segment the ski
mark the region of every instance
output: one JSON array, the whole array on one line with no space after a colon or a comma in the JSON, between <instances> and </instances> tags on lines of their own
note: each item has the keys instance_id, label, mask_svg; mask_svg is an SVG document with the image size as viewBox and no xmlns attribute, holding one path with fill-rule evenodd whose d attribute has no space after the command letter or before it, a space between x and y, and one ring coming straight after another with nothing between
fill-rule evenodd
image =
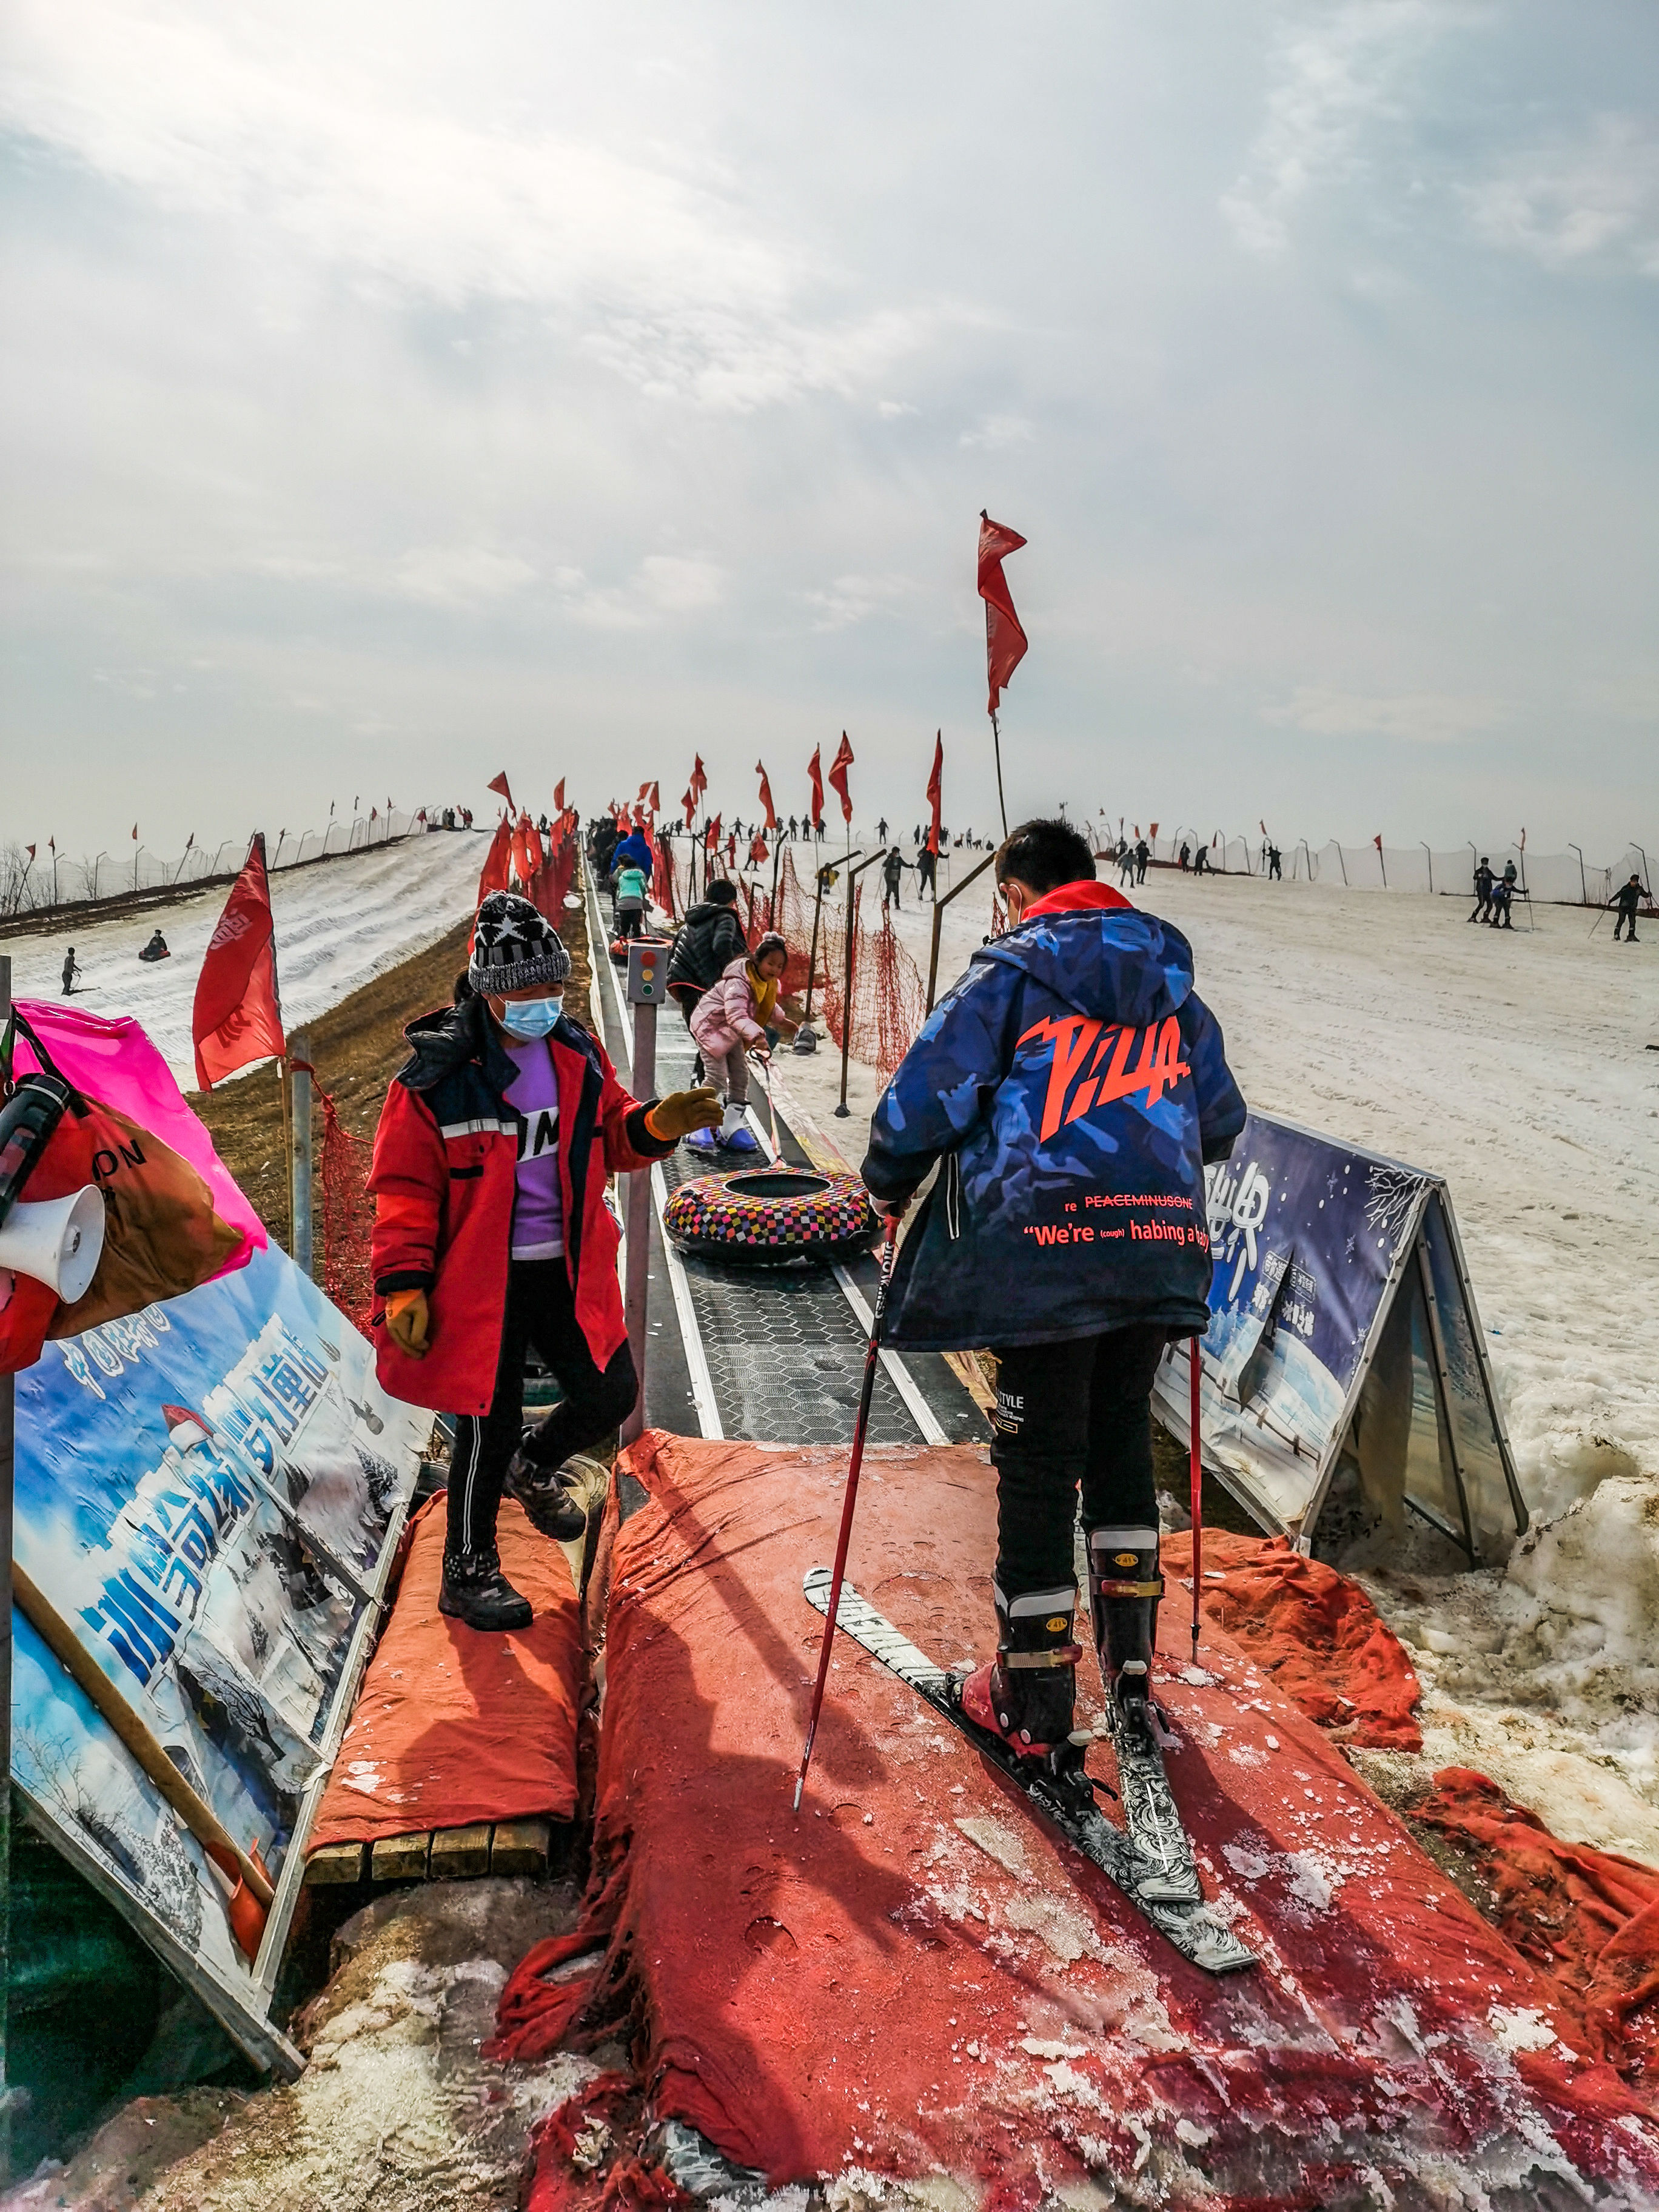
<instances>
[{"instance_id":1,"label":"ski","mask_svg":"<svg viewBox=\"0 0 1659 2212\"><path fill-rule=\"evenodd\" d=\"M961 1710L958 1679L933 1662L844 1581L836 1621L838 1626L959 1731L1079 1850L1112 1881L1129 1903L1184 1956L1206 1972L1220 1974L1255 1965L1257 1959L1210 1911L1204 1901L1194 1856L1165 1776L1157 1744L1119 1726L1110 1735L1118 1758L1127 1817L1134 1823L1134 1832L1120 1830L1100 1814L1081 1760L1057 1771L1030 1770L1000 1740L976 1727ZM805 1577L804 1595L817 1611L828 1614L831 1579L830 1569L815 1566Z\"/></svg>"}]
</instances>

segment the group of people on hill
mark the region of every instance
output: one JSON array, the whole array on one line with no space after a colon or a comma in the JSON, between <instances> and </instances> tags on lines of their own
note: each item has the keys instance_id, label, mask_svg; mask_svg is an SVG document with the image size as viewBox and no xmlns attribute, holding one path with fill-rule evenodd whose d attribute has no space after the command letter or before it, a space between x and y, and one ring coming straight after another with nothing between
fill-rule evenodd
<instances>
[{"instance_id":1,"label":"group of people on hill","mask_svg":"<svg viewBox=\"0 0 1659 2212\"><path fill-rule=\"evenodd\" d=\"M1512 928L1511 909L1519 872L1514 860L1506 860L1501 875L1495 874L1486 856L1481 855L1473 881L1476 904L1468 919L1471 923L1482 923L1493 927Z\"/></svg>"}]
</instances>

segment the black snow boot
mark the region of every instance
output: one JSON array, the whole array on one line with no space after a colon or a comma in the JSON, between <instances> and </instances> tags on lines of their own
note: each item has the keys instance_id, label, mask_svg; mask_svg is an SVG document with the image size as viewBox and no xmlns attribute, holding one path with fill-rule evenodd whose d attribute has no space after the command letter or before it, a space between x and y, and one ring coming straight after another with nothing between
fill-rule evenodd
<instances>
[{"instance_id":1,"label":"black snow boot","mask_svg":"<svg viewBox=\"0 0 1659 2212\"><path fill-rule=\"evenodd\" d=\"M1139 1733L1147 1730L1158 1608L1164 1587L1159 1569L1159 1537L1156 1527L1103 1527L1088 1531L1088 1556L1091 1616L1104 1686L1117 1711Z\"/></svg>"},{"instance_id":2,"label":"black snow boot","mask_svg":"<svg viewBox=\"0 0 1659 2212\"><path fill-rule=\"evenodd\" d=\"M543 1468L529 1455L528 1444L533 1431L526 1430L520 1447L509 1463L503 1480L503 1491L518 1500L538 1533L559 1541L574 1541L582 1536L588 1522L586 1512L562 1483L558 1469Z\"/></svg>"},{"instance_id":3,"label":"black snow boot","mask_svg":"<svg viewBox=\"0 0 1659 2212\"><path fill-rule=\"evenodd\" d=\"M963 1681L961 1696L963 1711L975 1724L1004 1739L1021 1757L1045 1757L1066 1741L1073 1726L1076 1662L1082 1654L1073 1636L1077 1593L1074 1587L1019 1595L1009 1601L994 1584L1000 1639L996 1658L978 1668Z\"/></svg>"},{"instance_id":4,"label":"black snow boot","mask_svg":"<svg viewBox=\"0 0 1659 2212\"><path fill-rule=\"evenodd\" d=\"M493 1545L487 1549L458 1552L445 1548L442 1582L439 1603L441 1614L459 1619L476 1631L504 1632L529 1628L534 1617L531 1603L509 1583L501 1571L498 1553Z\"/></svg>"}]
</instances>

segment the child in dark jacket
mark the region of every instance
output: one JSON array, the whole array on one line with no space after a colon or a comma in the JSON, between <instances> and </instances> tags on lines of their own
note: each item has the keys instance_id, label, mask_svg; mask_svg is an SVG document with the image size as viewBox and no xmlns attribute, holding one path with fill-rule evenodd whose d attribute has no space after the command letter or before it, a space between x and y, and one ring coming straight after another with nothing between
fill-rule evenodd
<instances>
[{"instance_id":1,"label":"child in dark jacket","mask_svg":"<svg viewBox=\"0 0 1659 2212\"><path fill-rule=\"evenodd\" d=\"M896 1347L996 1350L1000 1376L991 1455L998 1469L997 1655L963 1684L963 1711L1024 1757L1045 1758L1063 1745L1073 1725L1077 1658L1073 1529L1081 1483L1093 1632L1106 1685L1127 1726L1146 1730L1157 1608L1162 1589L1150 1429L1150 1389L1165 1343L1205 1332L1211 1268L1203 1165L1227 1156L1247 1116L1214 1020L1194 992L1191 951L1182 935L1097 881L1089 846L1064 823L1034 820L1006 838L994 865L1012 927L986 946L929 1018L877 1106L863 1175L878 1212L898 1218L936 1163L939 1175L899 1254L888 1304L887 1341Z\"/></svg>"},{"instance_id":2,"label":"child in dark jacket","mask_svg":"<svg viewBox=\"0 0 1659 2212\"><path fill-rule=\"evenodd\" d=\"M544 1534L579 1534L582 1516L558 1483L566 1460L620 1425L638 1395L616 1267L619 1234L604 1196L607 1172L636 1170L671 1153L680 1137L721 1118L713 1091L695 1091L641 1104L621 1086L602 1046L562 1011L570 957L550 925L526 899L497 891L479 907L464 999L410 1025L412 1056L387 1090L369 1176L377 1206L373 1243L377 1375L391 1395L455 1415L441 1610L482 1630L527 1627L532 1609L501 1574L495 1528L503 1487L517 1497ZM523 1366L532 1345L561 1384L563 1400L536 1429L522 1430Z\"/></svg>"}]
</instances>

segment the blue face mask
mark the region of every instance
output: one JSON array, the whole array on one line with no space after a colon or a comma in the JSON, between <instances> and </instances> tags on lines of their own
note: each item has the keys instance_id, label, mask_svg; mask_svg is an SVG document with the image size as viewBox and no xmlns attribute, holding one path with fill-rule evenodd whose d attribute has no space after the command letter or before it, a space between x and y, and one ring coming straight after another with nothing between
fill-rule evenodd
<instances>
[{"instance_id":1,"label":"blue face mask","mask_svg":"<svg viewBox=\"0 0 1659 2212\"><path fill-rule=\"evenodd\" d=\"M547 1036L562 1015L562 994L531 1000L504 1001L500 1016L501 1025L514 1036L526 1041Z\"/></svg>"}]
</instances>

